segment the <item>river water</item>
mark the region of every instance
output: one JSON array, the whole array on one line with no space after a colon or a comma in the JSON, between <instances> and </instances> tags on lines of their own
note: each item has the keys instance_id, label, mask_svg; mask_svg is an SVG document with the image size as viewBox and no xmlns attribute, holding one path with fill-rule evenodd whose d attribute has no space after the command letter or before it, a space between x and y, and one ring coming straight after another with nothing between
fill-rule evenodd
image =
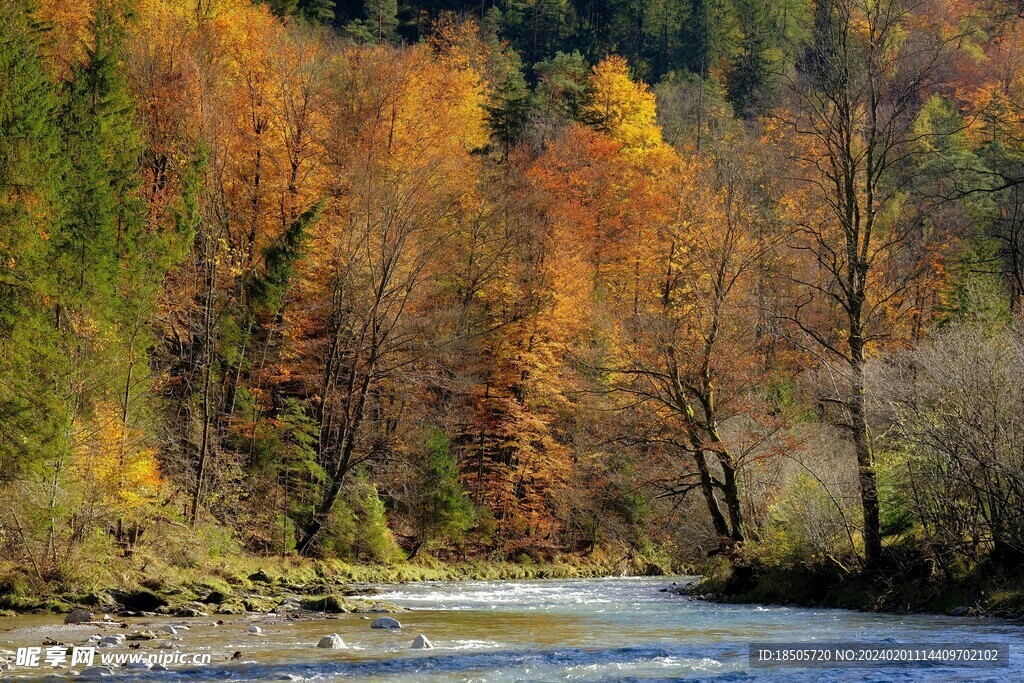
<instances>
[{"instance_id":1,"label":"river water","mask_svg":"<svg viewBox=\"0 0 1024 683\"><path fill-rule=\"evenodd\" d=\"M115 670L115 675L101 680L179 681L348 680L373 681L664 681L687 680L730 681L835 681L850 682L907 681L1024 681L1024 627L1015 622L929 615L885 615L836 610L713 604L663 592L673 578L613 578L605 579L427 583L387 586L377 598L411 609L398 615L404 627L400 632L370 629L372 615L344 614L329 620L291 621L258 615L227 617L221 626L206 619L133 620L132 629L169 623L191 625L174 640L181 653L208 653L213 661L206 666L172 665L168 671ZM968 669L920 664L886 668L752 669L748 664L749 642L796 642L951 643L1010 643L1010 668ZM96 627L64 627L56 615L0 619L0 649L39 645L45 636L69 644L84 642ZM326 650L313 647L321 635L337 633L346 641L347 649ZM16 680L42 677L45 669L20 666L7 673ZM432 650L410 650L410 643L422 633L437 646ZM157 641L147 641L141 651L157 652ZM261 634L246 633L252 622L260 625ZM69 680L65 674L49 674L49 680Z\"/></svg>"}]
</instances>

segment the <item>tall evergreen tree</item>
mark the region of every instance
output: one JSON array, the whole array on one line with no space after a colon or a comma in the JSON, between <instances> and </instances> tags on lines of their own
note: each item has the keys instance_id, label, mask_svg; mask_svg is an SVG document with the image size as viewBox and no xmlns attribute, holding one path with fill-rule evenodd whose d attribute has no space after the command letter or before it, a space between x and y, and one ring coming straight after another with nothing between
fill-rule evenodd
<instances>
[{"instance_id":1,"label":"tall evergreen tree","mask_svg":"<svg viewBox=\"0 0 1024 683\"><path fill-rule=\"evenodd\" d=\"M67 307L90 317L109 319L115 307L121 260L135 256L145 221L144 206L138 195L138 163L142 143L134 119L134 108L122 68L120 20L101 2L90 25L91 39L83 61L73 66L71 77L66 86L66 100L60 117L68 163L65 186L68 208L63 220L58 240L61 294Z\"/></svg>"},{"instance_id":2,"label":"tall evergreen tree","mask_svg":"<svg viewBox=\"0 0 1024 683\"><path fill-rule=\"evenodd\" d=\"M61 354L50 301L53 285L49 260L49 238L55 231L54 217L59 214L58 170L60 157L60 139L55 121L58 102L56 89L41 58L40 30L25 0L0 0L0 129L0 481L32 461L43 459L52 451L61 449L66 432L67 407L58 399L61 370L66 361Z\"/></svg>"},{"instance_id":3,"label":"tall evergreen tree","mask_svg":"<svg viewBox=\"0 0 1024 683\"><path fill-rule=\"evenodd\" d=\"M365 8L366 22L373 36L378 43L392 42L396 39L398 23L398 9L397 0L365 0Z\"/></svg>"},{"instance_id":4,"label":"tall evergreen tree","mask_svg":"<svg viewBox=\"0 0 1024 683\"><path fill-rule=\"evenodd\" d=\"M336 4L335 0L298 0L298 9L300 13L310 21L326 24L329 24L335 20L336 16Z\"/></svg>"}]
</instances>

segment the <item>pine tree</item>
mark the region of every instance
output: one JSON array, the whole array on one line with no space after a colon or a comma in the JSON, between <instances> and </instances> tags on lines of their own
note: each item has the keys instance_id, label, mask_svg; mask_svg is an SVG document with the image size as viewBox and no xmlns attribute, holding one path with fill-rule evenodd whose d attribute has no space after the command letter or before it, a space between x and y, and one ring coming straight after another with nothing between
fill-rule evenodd
<instances>
[{"instance_id":1,"label":"pine tree","mask_svg":"<svg viewBox=\"0 0 1024 683\"><path fill-rule=\"evenodd\" d=\"M378 43L386 43L394 41L397 37L396 32L399 23L397 17L398 11L397 0L365 0L365 7L366 22L371 32Z\"/></svg>"},{"instance_id":2,"label":"pine tree","mask_svg":"<svg viewBox=\"0 0 1024 683\"><path fill-rule=\"evenodd\" d=\"M520 60L517 54L510 50L500 50L495 56L497 62L495 70L499 78L492 91L488 103L484 106L485 118L494 140L499 144L504 155L520 140L526 128L530 104L530 93L522 73Z\"/></svg>"},{"instance_id":3,"label":"pine tree","mask_svg":"<svg viewBox=\"0 0 1024 683\"><path fill-rule=\"evenodd\" d=\"M299 0L297 6L300 13L309 21L326 24L332 23L336 17L336 4L335 0Z\"/></svg>"},{"instance_id":4,"label":"pine tree","mask_svg":"<svg viewBox=\"0 0 1024 683\"><path fill-rule=\"evenodd\" d=\"M295 15L299 10L299 4L298 0L267 0L267 4L271 10L275 15L283 18Z\"/></svg>"},{"instance_id":5,"label":"pine tree","mask_svg":"<svg viewBox=\"0 0 1024 683\"><path fill-rule=\"evenodd\" d=\"M40 30L23 0L0 0L0 91L0 480L31 462L46 459L49 453L62 449L68 417L68 406L60 400L59 378L66 361L61 352L50 299L52 284L48 240L55 230L54 218L59 212L59 175L60 136L55 121L58 102L56 89L45 68L41 54Z\"/></svg>"},{"instance_id":6,"label":"pine tree","mask_svg":"<svg viewBox=\"0 0 1024 683\"><path fill-rule=\"evenodd\" d=\"M133 261L144 226L144 206L138 196L138 163L141 146L140 136L134 121L134 108L122 68L120 25L105 4L100 4L91 25L92 43L87 49L84 61L73 66L71 78L67 84L64 107L60 117L68 162L65 183L68 210L63 218L58 244L61 294L67 307L89 317L110 319L117 298L121 259Z\"/></svg>"},{"instance_id":7,"label":"pine tree","mask_svg":"<svg viewBox=\"0 0 1024 683\"><path fill-rule=\"evenodd\" d=\"M727 82L729 98L738 113L745 114L752 113L771 93L775 85L776 62L782 52L776 44L779 35L774 29L772 19L763 0L735 0L736 14L742 33L742 38L739 43L739 52Z\"/></svg>"},{"instance_id":8,"label":"pine tree","mask_svg":"<svg viewBox=\"0 0 1024 683\"><path fill-rule=\"evenodd\" d=\"M738 28L733 0L690 0L690 12L683 31L683 44L687 47L682 66L706 79L722 60L730 60L734 55L737 48Z\"/></svg>"},{"instance_id":9,"label":"pine tree","mask_svg":"<svg viewBox=\"0 0 1024 683\"><path fill-rule=\"evenodd\" d=\"M436 541L450 541L460 536L470 528L474 519L474 509L459 478L459 466L451 448L451 443L444 433L434 429L428 436L425 456L420 467L420 478L416 485L420 495L416 512L418 537L413 556L426 544Z\"/></svg>"},{"instance_id":10,"label":"pine tree","mask_svg":"<svg viewBox=\"0 0 1024 683\"><path fill-rule=\"evenodd\" d=\"M559 52L551 59L538 63L533 67L538 79L537 89L537 105L542 114L563 120L572 121L578 120L587 99L589 86L590 68L579 51L574 51L570 54Z\"/></svg>"}]
</instances>

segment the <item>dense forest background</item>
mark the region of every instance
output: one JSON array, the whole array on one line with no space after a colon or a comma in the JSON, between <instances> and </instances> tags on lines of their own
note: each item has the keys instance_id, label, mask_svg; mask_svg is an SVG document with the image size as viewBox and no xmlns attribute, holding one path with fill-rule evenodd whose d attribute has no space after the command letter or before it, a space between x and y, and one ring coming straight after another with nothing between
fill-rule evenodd
<instances>
[{"instance_id":1,"label":"dense forest background","mask_svg":"<svg viewBox=\"0 0 1024 683\"><path fill-rule=\"evenodd\" d=\"M706 558L853 573L912 557L931 575L948 577L980 562L1016 567L1024 556L1024 335L1018 319L1024 288L1024 22L1021 5L999 0L488 0L478 2L368 0L0 0L0 493L0 561L23 581L72 583L112 559L191 565L239 552L388 563L419 556L544 561L560 555L633 557L672 568Z\"/></svg>"}]
</instances>

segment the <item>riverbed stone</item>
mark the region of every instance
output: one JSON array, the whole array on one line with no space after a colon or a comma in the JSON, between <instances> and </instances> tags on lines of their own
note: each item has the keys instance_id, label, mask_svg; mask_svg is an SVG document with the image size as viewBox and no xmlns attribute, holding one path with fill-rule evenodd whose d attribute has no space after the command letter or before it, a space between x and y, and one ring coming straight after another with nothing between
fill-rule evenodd
<instances>
[{"instance_id":1,"label":"riverbed stone","mask_svg":"<svg viewBox=\"0 0 1024 683\"><path fill-rule=\"evenodd\" d=\"M411 646L411 649L423 649L425 650L434 649L435 646L433 644L425 635L421 634L416 637Z\"/></svg>"},{"instance_id":2,"label":"riverbed stone","mask_svg":"<svg viewBox=\"0 0 1024 683\"><path fill-rule=\"evenodd\" d=\"M145 629L131 634L127 637L127 640L137 641L146 640L152 640L158 637L157 633L149 629Z\"/></svg>"},{"instance_id":3,"label":"riverbed stone","mask_svg":"<svg viewBox=\"0 0 1024 683\"><path fill-rule=\"evenodd\" d=\"M66 624L80 624L90 622L94 619L94 614L85 610L79 609L74 609L65 617L64 622Z\"/></svg>"},{"instance_id":4,"label":"riverbed stone","mask_svg":"<svg viewBox=\"0 0 1024 683\"><path fill-rule=\"evenodd\" d=\"M149 670L152 665L147 661L130 661L125 664L125 669L142 670Z\"/></svg>"},{"instance_id":5,"label":"riverbed stone","mask_svg":"<svg viewBox=\"0 0 1024 683\"><path fill-rule=\"evenodd\" d=\"M91 666L82 670L79 675L80 678L97 678L113 676L114 672L111 668L104 666Z\"/></svg>"},{"instance_id":6,"label":"riverbed stone","mask_svg":"<svg viewBox=\"0 0 1024 683\"><path fill-rule=\"evenodd\" d=\"M371 624L371 629L401 629L402 625L398 620L391 617L380 617Z\"/></svg>"},{"instance_id":7,"label":"riverbed stone","mask_svg":"<svg viewBox=\"0 0 1024 683\"><path fill-rule=\"evenodd\" d=\"M342 649L346 647L346 644L337 633L323 636L317 643L316 647L328 649Z\"/></svg>"},{"instance_id":8,"label":"riverbed stone","mask_svg":"<svg viewBox=\"0 0 1024 683\"><path fill-rule=\"evenodd\" d=\"M172 625L167 625L163 625L158 629L163 633L174 635L178 635L178 629Z\"/></svg>"},{"instance_id":9,"label":"riverbed stone","mask_svg":"<svg viewBox=\"0 0 1024 683\"><path fill-rule=\"evenodd\" d=\"M259 626L255 625L248 626L247 632L248 634L257 635L262 634L263 630Z\"/></svg>"}]
</instances>

